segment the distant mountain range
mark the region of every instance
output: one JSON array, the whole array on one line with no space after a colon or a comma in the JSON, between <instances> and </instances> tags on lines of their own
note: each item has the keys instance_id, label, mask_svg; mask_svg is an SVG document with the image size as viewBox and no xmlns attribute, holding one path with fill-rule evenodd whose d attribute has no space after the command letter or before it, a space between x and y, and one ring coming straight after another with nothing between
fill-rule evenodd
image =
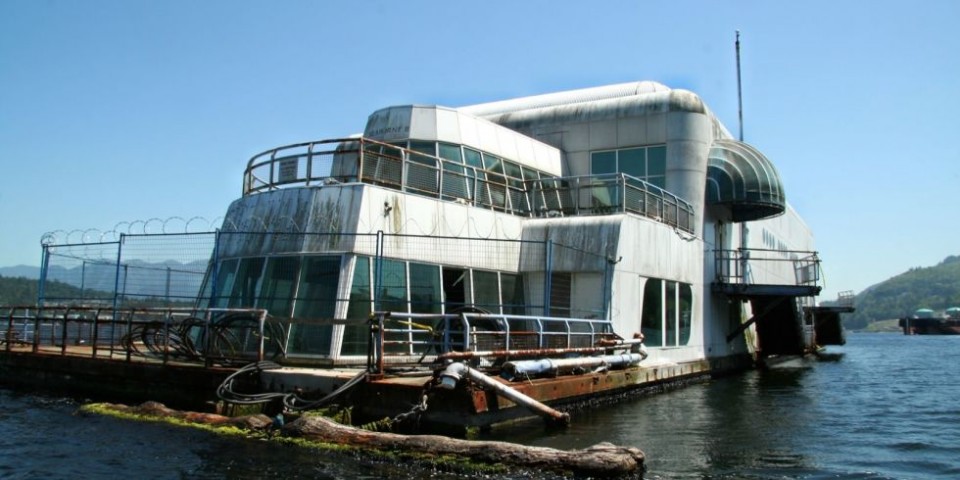
<instances>
[{"instance_id":1,"label":"distant mountain range","mask_svg":"<svg viewBox=\"0 0 960 480\"><path fill-rule=\"evenodd\" d=\"M925 308L940 312L948 308L960 306L960 255L947 257L936 266L913 268L901 274L867 288L855 296L856 312L845 316L844 323L847 328L860 329L876 321L900 318L911 315L918 309Z\"/></svg>"}]
</instances>

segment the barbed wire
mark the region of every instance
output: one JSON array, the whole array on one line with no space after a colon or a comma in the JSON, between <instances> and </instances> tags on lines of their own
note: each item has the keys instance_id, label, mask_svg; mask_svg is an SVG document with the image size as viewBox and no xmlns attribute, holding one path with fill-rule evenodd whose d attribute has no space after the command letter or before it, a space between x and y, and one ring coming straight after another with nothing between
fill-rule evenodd
<instances>
[{"instance_id":1,"label":"barbed wire","mask_svg":"<svg viewBox=\"0 0 960 480\"><path fill-rule=\"evenodd\" d=\"M165 219L153 217L146 220L138 219L131 221L121 221L117 223L109 230L102 230L95 228L64 230L55 230L44 233L40 239L41 245L85 244L114 242L119 241L121 235L141 235L152 234L199 233L212 231L216 229L224 217L215 217L212 221L200 216L195 216L188 219L174 215Z\"/></svg>"}]
</instances>

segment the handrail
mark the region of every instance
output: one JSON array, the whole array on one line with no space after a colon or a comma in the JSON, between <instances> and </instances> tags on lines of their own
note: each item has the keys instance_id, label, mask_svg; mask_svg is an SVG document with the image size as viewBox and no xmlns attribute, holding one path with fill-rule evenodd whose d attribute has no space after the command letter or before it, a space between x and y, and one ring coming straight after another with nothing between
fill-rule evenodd
<instances>
[{"instance_id":1,"label":"handrail","mask_svg":"<svg viewBox=\"0 0 960 480\"><path fill-rule=\"evenodd\" d=\"M639 178L622 173L608 173L595 175L560 177L552 179L531 182L534 214L540 217L547 217L577 215L598 215L614 213L632 213L651 218L689 233L693 233L694 209L690 203L659 187Z\"/></svg>"},{"instance_id":2,"label":"handrail","mask_svg":"<svg viewBox=\"0 0 960 480\"><path fill-rule=\"evenodd\" d=\"M377 335L370 347L376 357L368 359L368 368L375 373L382 373L385 359L389 358L391 364L406 361L418 363L428 357L438 357L456 352L468 352L476 356L522 355L526 352L545 351L576 351L595 350L602 340L620 339L612 330L612 324L609 320L538 316L474 313L444 314L426 314L395 312L375 312L372 321Z\"/></svg>"},{"instance_id":3,"label":"handrail","mask_svg":"<svg viewBox=\"0 0 960 480\"><path fill-rule=\"evenodd\" d=\"M632 213L644 216L688 232L693 232L694 210L690 203L663 189L641 179L621 173L581 176L516 179L503 174L363 137L351 137L293 144L264 151L251 158L244 172L243 196L289 187L361 182L523 216L540 217L621 213Z\"/></svg>"},{"instance_id":4,"label":"handrail","mask_svg":"<svg viewBox=\"0 0 960 480\"><path fill-rule=\"evenodd\" d=\"M754 277L753 273L758 265L774 265L789 263L789 269L783 268L779 270L782 279L792 274L793 282L782 281L775 284L816 287L820 279L820 260L817 251L786 250L755 248L741 248L736 250L724 249L715 249L715 265L716 281L721 284L738 285L749 285L770 282L758 282Z\"/></svg>"},{"instance_id":5,"label":"handrail","mask_svg":"<svg viewBox=\"0 0 960 480\"><path fill-rule=\"evenodd\" d=\"M243 361L259 361L265 358L267 311L262 309L232 308L191 309L187 308L114 308L105 306L33 306L27 307L11 307L5 319L3 337L6 351L12 351L14 343L29 346L31 353L44 353L65 356L84 356L113 358L118 352L125 362L132 362L134 358L151 359L165 365L174 357L181 362L200 362L206 366ZM254 341L250 350L246 348L247 343L236 345L238 334ZM240 314L247 321L238 323L230 320Z\"/></svg>"}]
</instances>

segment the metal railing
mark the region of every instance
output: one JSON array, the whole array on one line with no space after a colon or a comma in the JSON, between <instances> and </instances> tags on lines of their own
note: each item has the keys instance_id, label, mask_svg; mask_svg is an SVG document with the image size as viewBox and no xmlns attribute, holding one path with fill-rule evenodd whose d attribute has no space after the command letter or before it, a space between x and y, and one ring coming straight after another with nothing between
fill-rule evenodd
<instances>
[{"instance_id":1,"label":"metal railing","mask_svg":"<svg viewBox=\"0 0 960 480\"><path fill-rule=\"evenodd\" d=\"M382 186L416 194L527 216L530 211L529 199L522 180L509 177L503 173L470 166L402 147L365 138L358 137L326 140L283 146L260 153L250 160L244 174L244 196L285 187L360 182Z\"/></svg>"},{"instance_id":2,"label":"metal railing","mask_svg":"<svg viewBox=\"0 0 960 480\"><path fill-rule=\"evenodd\" d=\"M473 206L507 212L515 215L540 217L582 215L601 215L615 213L635 213L689 232L693 232L694 210L688 202L650 183L621 173L571 177L550 177L536 173L523 179L510 177L501 172L483 169L366 138L358 137L317 141L279 147L256 155L249 162L244 174L243 194L248 195L288 187L361 182Z\"/></svg>"},{"instance_id":3,"label":"metal railing","mask_svg":"<svg viewBox=\"0 0 960 480\"><path fill-rule=\"evenodd\" d=\"M572 215L602 215L614 213L633 213L653 219L688 232L693 232L694 211L691 205L682 199L656 186L637 178L621 173L568 177L530 182L534 214L539 217L567 216Z\"/></svg>"},{"instance_id":4,"label":"metal railing","mask_svg":"<svg viewBox=\"0 0 960 480\"><path fill-rule=\"evenodd\" d=\"M423 314L388 312L378 312L373 315L373 330L382 334L372 336L368 368L382 374L386 364L414 363L454 353L483 357L500 357L521 356L526 353L549 351L557 352L599 349L602 342L618 339L609 320L473 313L445 314Z\"/></svg>"},{"instance_id":5,"label":"metal railing","mask_svg":"<svg viewBox=\"0 0 960 480\"><path fill-rule=\"evenodd\" d=\"M478 356L519 357L536 351L575 352L602 350L601 342L619 339L608 320L469 313L449 314L422 314L383 312L373 314L370 321L355 320L272 318L262 309L120 309L72 306L68 307L10 307L3 318L0 340L6 351L143 362L233 366L269 359L282 363L288 360L299 365L312 363L307 357L287 354L288 332L295 325L367 324L370 329L366 367L382 374L386 364L418 364L446 354L469 354ZM319 364L328 365L330 361L318 359Z\"/></svg>"},{"instance_id":6,"label":"metal railing","mask_svg":"<svg viewBox=\"0 0 960 480\"><path fill-rule=\"evenodd\" d=\"M767 249L738 249L734 250L715 250L716 281L722 284L744 285L757 284L775 284L805 286L818 286L820 278L820 261L817 252ZM761 275L753 272L773 271L775 275L767 275L763 278L758 279Z\"/></svg>"},{"instance_id":7,"label":"metal railing","mask_svg":"<svg viewBox=\"0 0 960 480\"><path fill-rule=\"evenodd\" d=\"M282 345L277 342L283 335L283 326L268 320L267 311L260 309L218 309L130 308L116 309L100 306L45 306L41 307L10 307L2 319L0 339L6 351L20 351L132 361L151 361L166 364L172 361L203 364L207 366L243 363L263 360L266 356L282 353Z\"/></svg>"}]
</instances>

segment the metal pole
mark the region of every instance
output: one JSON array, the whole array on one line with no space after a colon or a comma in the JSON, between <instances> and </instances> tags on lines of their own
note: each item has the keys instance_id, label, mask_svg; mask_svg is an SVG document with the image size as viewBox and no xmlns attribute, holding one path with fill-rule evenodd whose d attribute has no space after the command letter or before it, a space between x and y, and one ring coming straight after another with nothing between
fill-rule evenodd
<instances>
[{"instance_id":1,"label":"metal pole","mask_svg":"<svg viewBox=\"0 0 960 480\"><path fill-rule=\"evenodd\" d=\"M45 295L45 284L48 271L50 254L48 245L43 245L42 259L41 266L41 270L38 287L38 298L37 302L38 306L43 306Z\"/></svg>"},{"instance_id":2,"label":"metal pole","mask_svg":"<svg viewBox=\"0 0 960 480\"><path fill-rule=\"evenodd\" d=\"M736 32L736 40L735 44L736 56L737 82L738 106L739 132L739 140L742 142L744 138L743 133L743 124L742 101L741 76L740 53L740 33L738 29Z\"/></svg>"},{"instance_id":3,"label":"metal pole","mask_svg":"<svg viewBox=\"0 0 960 480\"><path fill-rule=\"evenodd\" d=\"M85 259L82 263L81 276L80 296L81 302L85 297L85 279L86 261Z\"/></svg>"},{"instance_id":4,"label":"metal pole","mask_svg":"<svg viewBox=\"0 0 960 480\"><path fill-rule=\"evenodd\" d=\"M114 317L116 319L118 304L118 296L120 289L120 269L122 257L122 245L124 241L125 234L120 233L120 238L117 244L117 250L115 274L115 279L113 303Z\"/></svg>"},{"instance_id":5,"label":"metal pole","mask_svg":"<svg viewBox=\"0 0 960 480\"><path fill-rule=\"evenodd\" d=\"M374 298L374 308L376 312L381 311L381 299L380 290L382 287L382 282L383 270L382 266L384 246L384 232L381 230L377 232L376 242L377 241L376 249L375 273Z\"/></svg>"},{"instance_id":6,"label":"metal pole","mask_svg":"<svg viewBox=\"0 0 960 480\"><path fill-rule=\"evenodd\" d=\"M209 281L211 286L210 291L210 298L207 307L209 308L213 308L217 306L216 299L218 294L217 290L218 286L219 266L219 252L221 232L220 229L216 229L214 233L214 245L212 257L211 273Z\"/></svg>"},{"instance_id":7,"label":"metal pole","mask_svg":"<svg viewBox=\"0 0 960 480\"><path fill-rule=\"evenodd\" d=\"M545 275L543 301L543 315L549 317L550 315L550 298L552 287L552 266L553 245L552 240L547 239L545 243Z\"/></svg>"}]
</instances>

